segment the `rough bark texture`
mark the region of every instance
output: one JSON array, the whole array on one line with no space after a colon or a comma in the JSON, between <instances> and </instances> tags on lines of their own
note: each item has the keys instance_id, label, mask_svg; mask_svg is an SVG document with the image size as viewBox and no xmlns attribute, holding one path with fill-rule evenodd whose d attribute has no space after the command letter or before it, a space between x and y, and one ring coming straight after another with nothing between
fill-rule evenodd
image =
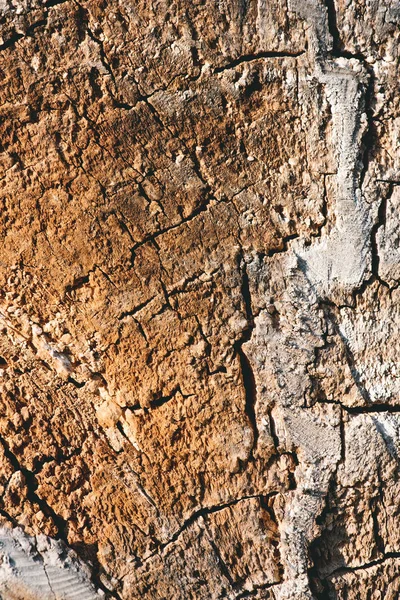
<instances>
[{"instance_id":1,"label":"rough bark texture","mask_svg":"<svg viewBox=\"0 0 400 600\"><path fill-rule=\"evenodd\" d=\"M219 599L397 599L400 594L400 376L399 355L400 293L399 2L388 0L206 0L0 0L1 191L0 322L0 514L0 596L6 599L85 599L105 598L158 600Z\"/></svg>"}]
</instances>

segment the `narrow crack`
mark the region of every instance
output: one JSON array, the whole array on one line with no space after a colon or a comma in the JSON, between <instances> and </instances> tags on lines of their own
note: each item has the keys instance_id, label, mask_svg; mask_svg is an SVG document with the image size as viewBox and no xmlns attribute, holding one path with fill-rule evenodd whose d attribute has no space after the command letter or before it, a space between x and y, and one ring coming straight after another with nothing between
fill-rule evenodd
<instances>
[{"instance_id":1,"label":"narrow crack","mask_svg":"<svg viewBox=\"0 0 400 600\"><path fill-rule=\"evenodd\" d=\"M282 244L281 246L277 248L273 248L263 255L262 254L259 256L264 257L269 257L269 258L277 254L283 253L288 251L289 249L288 243L292 240L300 238L299 234L295 233L287 236L282 237L281 240Z\"/></svg>"},{"instance_id":2,"label":"narrow crack","mask_svg":"<svg viewBox=\"0 0 400 600\"><path fill-rule=\"evenodd\" d=\"M14 528L18 526L18 523L16 519L12 517L11 516L7 511L2 508L0 508L0 516L1 516L11 523Z\"/></svg>"},{"instance_id":3,"label":"narrow crack","mask_svg":"<svg viewBox=\"0 0 400 600\"><path fill-rule=\"evenodd\" d=\"M379 206L377 220L371 231L371 251L372 255L371 262L371 268L372 272L375 277L380 283L386 287L390 287L387 283L380 278L379 273L379 267L380 259L378 249L377 238L377 234L378 230L386 225L387 203L391 195L394 187L390 185L389 188L388 194L384 195Z\"/></svg>"},{"instance_id":4,"label":"narrow crack","mask_svg":"<svg viewBox=\"0 0 400 600\"><path fill-rule=\"evenodd\" d=\"M130 316L133 316L148 306L157 296L152 296L152 297L136 306L136 307L130 310L122 312L118 317L118 320L122 320Z\"/></svg>"},{"instance_id":5,"label":"narrow crack","mask_svg":"<svg viewBox=\"0 0 400 600\"><path fill-rule=\"evenodd\" d=\"M68 525L68 522L55 512L55 510L48 504L46 500L37 495L36 491L38 487L38 485L35 474L31 471L23 467L14 453L10 449L9 445L3 437L0 437L0 443L4 450L4 454L14 468L15 472L20 471L23 475L25 479L27 490L27 499L32 503L36 503L45 515L51 518L57 529L57 539L61 539L68 546L66 530Z\"/></svg>"},{"instance_id":6,"label":"narrow crack","mask_svg":"<svg viewBox=\"0 0 400 600\"><path fill-rule=\"evenodd\" d=\"M32 37L34 31L38 28L47 24L47 19L42 19L29 26L24 34L15 32L7 41L0 45L0 51L2 51L15 46L17 42L23 38L28 37Z\"/></svg>"},{"instance_id":7,"label":"narrow crack","mask_svg":"<svg viewBox=\"0 0 400 600\"><path fill-rule=\"evenodd\" d=\"M198 519L206 517L211 514L221 511L244 501L254 499L264 500L277 496L279 492L272 492L266 495L259 494L243 496L226 503L209 507L204 507L194 512L191 516L186 519L182 525L171 537L168 541L159 545L156 551L151 554L144 559L139 566L143 565L156 555L158 554L177 540L181 534L197 521Z\"/></svg>"},{"instance_id":8,"label":"narrow crack","mask_svg":"<svg viewBox=\"0 0 400 600\"><path fill-rule=\"evenodd\" d=\"M356 572L360 570L365 570L377 566L384 564L387 560L400 559L400 552L389 552L384 554L382 558L369 562L359 566L351 567L341 567L333 571L328 575L327 575L326 579L332 578L333 576Z\"/></svg>"},{"instance_id":9,"label":"narrow crack","mask_svg":"<svg viewBox=\"0 0 400 600\"><path fill-rule=\"evenodd\" d=\"M255 54L244 55L220 67L213 68L213 73L220 73L234 68L244 63L248 63L256 60L272 58L297 58L305 54L307 51L293 52L294 53L286 52L281 52L268 51Z\"/></svg>"},{"instance_id":10,"label":"narrow crack","mask_svg":"<svg viewBox=\"0 0 400 600\"><path fill-rule=\"evenodd\" d=\"M249 457L254 459L254 455L257 448L258 438L259 437L256 419L255 407L257 400L257 389L253 370L250 362L239 343L236 343L235 349L239 357L241 367L243 383L245 391L245 410L253 435L253 442Z\"/></svg>"},{"instance_id":11,"label":"narrow crack","mask_svg":"<svg viewBox=\"0 0 400 600\"><path fill-rule=\"evenodd\" d=\"M400 413L400 405L391 405L384 403L376 403L368 406L352 407L348 407L344 405L339 403L345 411L351 414L357 414L380 413Z\"/></svg>"},{"instance_id":12,"label":"narrow crack","mask_svg":"<svg viewBox=\"0 0 400 600\"><path fill-rule=\"evenodd\" d=\"M335 6L335 0L325 0L325 4L327 9L328 25L328 29L330 34L332 38L332 54L337 57L342 50L342 44L338 27L337 22L337 18Z\"/></svg>"},{"instance_id":13,"label":"narrow crack","mask_svg":"<svg viewBox=\"0 0 400 600\"><path fill-rule=\"evenodd\" d=\"M150 403L151 408L155 408L160 407L167 403L172 399L176 397L178 393L185 399L189 398L194 396L194 394L183 394L180 385L178 385L172 392L172 393L166 396L161 395L153 399Z\"/></svg>"},{"instance_id":14,"label":"narrow crack","mask_svg":"<svg viewBox=\"0 0 400 600\"><path fill-rule=\"evenodd\" d=\"M165 228L158 231L145 237L139 242L134 245L131 249L131 258L132 266L134 265L135 253L139 248L148 243L154 242L157 238L186 224L193 220L198 215L209 210L212 200L215 200L215 206L225 201L218 201L213 198L208 198L205 202L192 211L192 213L178 223Z\"/></svg>"},{"instance_id":15,"label":"narrow crack","mask_svg":"<svg viewBox=\"0 0 400 600\"><path fill-rule=\"evenodd\" d=\"M249 281L245 257L240 252L238 256L239 267L242 276L241 291L244 304L247 324L241 335L240 339L235 342L234 349L239 358L245 395L245 410L253 435L253 441L251 450L249 455L249 459L254 459L254 455L257 448L258 438L259 434L257 424L255 409L257 401L257 388L254 373L249 359L243 349L243 345L250 340L254 329L254 319Z\"/></svg>"},{"instance_id":16,"label":"narrow crack","mask_svg":"<svg viewBox=\"0 0 400 600\"><path fill-rule=\"evenodd\" d=\"M387 403L375 403L370 400L368 405L356 406L348 406L344 404L338 400L317 400L321 404L330 404L334 405L339 406L345 411L350 414L359 415L357 414L380 413L387 413L391 414L400 413L400 405L396 404L392 405ZM304 408L310 408L309 406Z\"/></svg>"},{"instance_id":17,"label":"narrow crack","mask_svg":"<svg viewBox=\"0 0 400 600\"><path fill-rule=\"evenodd\" d=\"M57 596L52 586L49 575L46 568L44 561L42 561L43 570L45 574L50 590L53 595L54 599L57 600Z\"/></svg>"}]
</instances>

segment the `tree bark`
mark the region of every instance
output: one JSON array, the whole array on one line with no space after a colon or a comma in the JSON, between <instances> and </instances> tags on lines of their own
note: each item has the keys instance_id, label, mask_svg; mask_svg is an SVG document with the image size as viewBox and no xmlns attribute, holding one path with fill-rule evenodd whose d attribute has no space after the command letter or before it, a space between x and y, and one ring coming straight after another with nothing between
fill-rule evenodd
<instances>
[{"instance_id":1,"label":"tree bark","mask_svg":"<svg viewBox=\"0 0 400 600\"><path fill-rule=\"evenodd\" d=\"M234 0L204 1L4 0L0 5L0 75L1 112L0 403L0 596L6 600L115 598L121 600L256 599L277 600L397 598L400 594L399 462L400 450L400 301L399 3L393 0Z\"/></svg>"}]
</instances>

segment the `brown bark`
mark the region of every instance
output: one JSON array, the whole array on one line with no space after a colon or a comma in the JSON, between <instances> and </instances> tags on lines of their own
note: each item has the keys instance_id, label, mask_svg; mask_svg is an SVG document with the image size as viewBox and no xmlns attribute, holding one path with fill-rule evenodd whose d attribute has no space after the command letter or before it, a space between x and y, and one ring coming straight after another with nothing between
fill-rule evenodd
<instances>
[{"instance_id":1,"label":"brown bark","mask_svg":"<svg viewBox=\"0 0 400 600\"><path fill-rule=\"evenodd\" d=\"M169 600L262 598L272 600L397 598L399 591L398 475L400 445L399 296L400 260L398 222L400 169L399 136L399 6L392 0L303 0L139 1L5 0L0 6L1 187L0 330L0 487L1 541L0 594L6 598L97 598Z\"/></svg>"}]
</instances>

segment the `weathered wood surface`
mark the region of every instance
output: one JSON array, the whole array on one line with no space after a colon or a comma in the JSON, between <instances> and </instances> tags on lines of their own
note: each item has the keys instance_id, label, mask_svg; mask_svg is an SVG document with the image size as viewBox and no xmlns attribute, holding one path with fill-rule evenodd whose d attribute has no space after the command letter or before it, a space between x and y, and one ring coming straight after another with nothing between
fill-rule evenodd
<instances>
[{"instance_id":1,"label":"weathered wood surface","mask_svg":"<svg viewBox=\"0 0 400 600\"><path fill-rule=\"evenodd\" d=\"M99 598L165 600L258 598L271 600L399 598L400 590L399 464L400 442L400 267L399 36L400 6L397 0L245 0L75 1L3 0L0 4L0 227L1 243L0 270L0 493L1 534L0 597L6 599Z\"/></svg>"}]
</instances>

